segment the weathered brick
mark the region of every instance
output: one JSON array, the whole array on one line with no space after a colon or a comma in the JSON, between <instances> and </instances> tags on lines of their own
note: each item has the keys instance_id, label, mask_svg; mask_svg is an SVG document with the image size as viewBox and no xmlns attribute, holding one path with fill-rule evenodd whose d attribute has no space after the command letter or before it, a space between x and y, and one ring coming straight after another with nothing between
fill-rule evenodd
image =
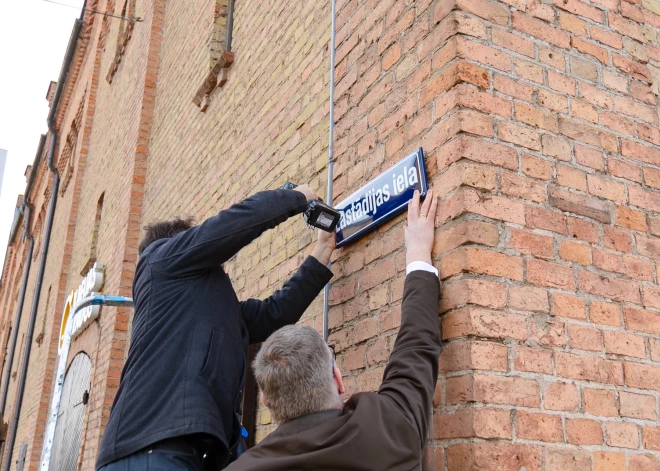
<instances>
[{"instance_id":1,"label":"weathered brick","mask_svg":"<svg viewBox=\"0 0 660 471\"><path fill-rule=\"evenodd\" d=\"M553 369L552 362L552 350L538 349L520 346L516 349L517 355L514 361L514 368L519 371L534 372L546 374L552 374Z\"/></svg>"},{"instance_id":2,"label":"weathered brick","mask_svg":"<svg viewBox=\"0 0 660 471\"><path fill-rule=\"evenodd\" d=\"M568 325L568 334L570 339L569 343L572 348L587 351L601 351L603 347L603 333L598 329L591 327L579 325L572 325Z\"/></svg>"},{"instance_id":3,"label":"weathered brick","mask_svg":"<svg viewBox=\"0 0 660 471\"><path fill-rule=\"evenodd\" d=\"M604 428L606 435L606 445L627 448L639 448L638 428L637 425L629 423L609 422L604 423Z\"/></svg>"},{"instance_id":4,"label":"weathered brick","mask_svg":"<svg viewBox=\"0 0 660 471\"><path fill-rule=\"evenodd\" d=\"M443 284L443 298L441 301L441 309L445 311L461 305L469 303L492 308L499 308L505 306L505 297L506 291L505 286L501 283L492 282L483 280L459 280L457 281Z\"/></svg>"},{"instance_id":5,"label":"weathered brick","mask_svg":"<svg viewBox=\"0 0 660 471\"><path fill-rule=\"evenodd\" d=\"M544 184L532 179L527 178L514 174L506 172L502 172L500 177L501 179L501 189L504 194L540 203L544 202L546 199L546 189Z\"/></svg>"},{"instance_id":6,"label":"weathered brick","mask_svg":"<svg viewBox=\"0 0 660 471\"><path fill-rule=\"evenodd\" d=\"M611 303L594 301L590 303L589 310L589 317L592 323L614 326L617 326L621 325L621 310L618 305Z\"/></svg>"},{"instance_id":7,"label":"weathered brick","mask_svg":"<svg viewBox=\"0 0 660 471\"><path fill-rule=\"evenodd\" d=\"M524 254L531 254L538 258L544 258L549 259L554 257L553 238L518 229L512 229L510 238L508 243L508 247L512 248Z\"/></svg>"},{"instance_id":8,"label":"weathered brick","mask_svg":"<svg viewBox=\"0 0 660 471\"><path fill-rule=\"evenodd\" d=\"M552 320L548 320L541 316L536 316L531 322L531 331L533 340L540 345L545 346L551 346L560 347L564 346L569 342L565 332L565 326L563 323Z\"/></svg>"},{"instance_id":9,"label":"weathered brick","mask_svg":"<svg viewBox=\"0 0 660 471\"><path fill-rule=\"evenodd\" d=\"M622 364L619 362L604 360L596 357L557 352L555 356L557 375L567 378L592 381L608 384L622 385L624 380Z\"/></svg>"},{"instance_id":10,"label":"weathered brick","mask_svg":"<svg viewBox=\"0 0 660 471\"><path fill-rule=\"evenodd\" d=\"M474 374L474 400L481 402L497 404L508 404L529 407L540 407L540 392L538 383L536 381L513 377L506 377Z\"/></svg>"},{"instance_id":11,"label":"weathered brick","mask_svg":"<svg viewBox=\"0 0 660 471\"><path fill-rule=\"evenodd\" d=\"M656 407L656 401L655 397L648 395L643 395L622 391L620 394L620 413L622 417L629 417L641 419L654 420L657 418Z\"/></svg>"},{"instance_id":12,"label":"weathered brick","mask_svg":"<svg viewBox=\"0 0 660 471\"><path fill-rule=\"evenodd\" d=\"M549 69L547 73L548 77L548 84L550 88L564 95L576 96L576 81L572 78Z\"/></svg>"},{"instance_id":13,"label":"weathered brick","mask_svg":"<svg viewBox=\"0 0 660 471\"><path fill-rule=\"evenodd\" d=\"M542 286L546 286L572 290L575 288L575 284L573 275L573 271L569 266L532 259L527 259L527 282Z\"/></svg>"},{"instance_id":14,"label":"weathered brick","mask_svg":"<svg viewBox=\"0 0 660 471\"><path fill-rule=\"evenodd\" d=\"M548 156L555 157L560 160L567 161L571 161L571 148L569 143L565 139L545 133L542 137L543 153Z\"/></svg>"},{"instance_id":15,"label":"weathered brick","mask_svg":"<svg viewBox=\"0 0 660 471\"><path fill-rule=\"evenodd\" d=\"M512 422L510 412L506 410L495 409L479 408L474 411L474 432L475 436L486 439L500 438L507 439L511 439L512 435Z\"/></svg>"},{"instance_id":16,"label":"weathered brick","mask_svg":"<svg viewBox=\"0 0 660 471\"><path fill-rule=\"evenodd\" d=\"M527 128L506 122L500 122L498 126L498 136L501 140L515 144L535 150L540 150L541 148L540 136L537 132Z\"/></svg>"},{"instance_id":17,"label":"weathered brick","mask_svg":"<svg viewBox=\"0 0 660 471\"><path fill-rule=\"evenodd\" d=\"M599 241L599 236L597 227L592 223L579 218L567 217L568 233L569 235L577 239L589 242L596 243Z\"/></svg>"},{"instance_id":18,"label":"weathered brick","mask_svg":"<svg viewBox=\"0 0 660 471\"><path fill-rule=\"evenodd\" d=\"M568 34L553 28L541 21L529 17L521 13L514 12L512 16L512 24L515 29L523 32L539 39L541 39L562 48L569 49L570 47L570 37Z\"/></svg>"},{"instance_id":19,"label":"weathered brick","mask_svg":"<svg viewBox=\"0 0 660 471\"><path fill-rule=\"evenodd\" d=\"M547 108L560 113L567 113L569 109L568 104L568 98L563 95L551 92L548 90L542 89L537 91L537 96L538 104L543 107ZM544 135L543 137L550 136L548 135ZM569 160L567 159L561 159L564 160Z\"/></svg>"},{"instance_id":20,"label":"weathered brick","mask_svg":"<svg viewBox=\"0 0 660 471\"><path fill-rule=\"evenodd\" d=\"M583 388L583 398L585 411L595 416L612 417L618 417L619 413L616 403L616 392L612 390ZM602 443L602 434L601 439L600 443Z\"/></svg>"},{"instance_id":21,"label":"weathered brick","mask_svg":"<svg viewBox=\"0 0 660 471\"><path fill-rule=\"evenodd\" d=\"M640 175L640 166L621 160L614 158L608 158L608 170L612 175L629 180L635 182L641 183L642 179Z\"/></svg>"},{"instance_id":22,"label":"weathered brick","mask_svg":"<svg viewBox=\"0 0 660 471\"><path fill-rule=\"evenodd\" d=\"M461 221L456 224L443 228L436 237L433 251L437 254L443 254L457 247L468 244L478 244L490 246L497 246L499 239L499 232L497 227L493 224L477 221L467 220L469 221Z\"/></svg>"},{"instance_id":23,"label":"weathered brick","mask_svg":"<svg viewBox=\"0 0 660 471\"><path fill-rule=\"evenodd\" d=\"M522 171L528 176L543 180L548 180L552 178L552 164L546 160L527 154L523 154L522 159Z\"/></svg>"},{"instance_id":24,"label":"weathered brick","mask_svg":"<svg viewBox=\"0 0 660 471\"><path fill-rule=\"evenodd\" d=\"M629 459L630 470L643 471L660 471L660 465L656 456L650 455L631 455Z\"/></svg>"},{"instance_id":25,"label":"weathered brick","mask_svg":"<svg viewBox=\"0 0 660 471\"><path fill-rule=\"evenodd\" d=\"M638 253L643 256L658 260L660 257L660 239L653 237L647 237L636 233L635 237Z\"/></svg>"},{"instance_id":26,"label":"weathered brick","mask_svg":"<svg viewBox=\"0 0 660 471\"><path fill-rule=\"evenodd\" d=\"M482 443L451 445L447 451L448 470L453 471L465 470L471 468L485 471L516 470L523 468L528 471L541 471L542 449L534 445L529 445L486 442Z\"/></svg>"},{"instance_id":27,"label":"weathered brick","mask_svg":"<svg viewBox=\"0 0 660 471\"><path fill-rule=\"evenodd\" d=\"M511 314L507 314L495 311L468 307L452 311L444 315L442 322L442 331L443 339L448 339L472 335L482 337L499 339L510 338L524 341L527 337L527 332L526 317L522 315Z\"/></svg>"},{"instance_id":28,"label":"weathered brick","mask_svg":"<svg viewBox=\"0 0 660 471\"><path fill-rule=\"evenodd\" d=\"M509 278L516 280L522 280L523 276L523 264L521 259L517 257L513 257L500 253L469 247L463 247L456 250L442 259L441 266L441 274L443 278L449 277L462 272L469 272Z\"/></svg>"},{"instance_id":29,"label":"weathered brick","mask_svg":"<svg viewBox=\"0 0 660 471\"><path fill-rule=\"evenodd\" d=\"M622 39L621 35L595 26L590 26L589 30L591 38L601 43L612 47L618 49L623 49Z\"/></svg>"},{"instance_id":30,"label":"weathered brick","mask_svg":"<svg viewBox=\"0 0 660 471\"><path fill-rule=\"evenodd\" d=\"M634 61L632 61L618 54L613 54L612 56L614 65L619 68L624 72L630 75L639 80L644 81L648 83L652 83L652 77L647 67Z\"/></svg>"},{"instance_id":31,"label":"weathered brick","mask_svg":"<svg viewBox=\"0 0 660 471\"><path fill-rule=\"evenodd\" d=\"M534 90L532 86L512 80L508 77L498 74L494 74L493 85L494 89L506 95L526 101L531 101Z\"/></svg>"},{"instance_id":32,"label":"weathered brick","mask_svg":"<svg viewBox=\"0 0 660 471\"><path fill-rule=\"evenodd\" d=\"M623 312L626 325L629 330L649 333L654 334L660 334L660 313L648 310L629 307L625 307Z\"/></svg>"},{"instance_id":33,"label":"weathered brick","mask_svg":"<svg viewBox=\"0 0 660 471\"><path fill-rule=\"evenodd\" d=\"M618 452L597 451L593 453L592 460L593 458L593 471L626 471L626 458L624 453Z\"/></svg>"},{"instance_id":34,"label":"weathered brick","mask_svg":"<svg viewBox=\"0 0 660 471\"><path fill-rule=\"evenodd\" d=\"M564 117L559 117L559 124L560 134L578 141L602 148L607 151L614 152L618 150L617 140L615 136L609 133L604 132L598 129Z\"/></svg>"},{"instance_id":35,"label":"weathered brick","mask_svg":"<svg viewBox=\"0 0 660 471\"><path fill-rule=\"evenodd\" d=\"M559 382L550 383L545 389L544 394L544 406L546 410L571 411L577 410L579 403L579 396L578 391L575 385L569 383Z\"/></svg>"},{"instance_id":36,"label":"weathered brick","mask_svg":"<svg viewBox=\"0 0 660 471\"><path fill-rule=\"evenodd\" d=\"M595 267L606 271L619 273L623 273L623 257L619 254L606 251L595 247L592 252L593 264Z\"/></svg>"},{"instance_id":37,"label":"weathered brick","mask_svg":"<svg viewBox=\"0 0 660 471\"><path fill-rule=\"evenodd\" d=\"M587 36L587 23L583 20L572 14L563 12L559 12L559 25L562 29L573 33L582 36Z\"/></svg>"},{"instance_id":38,"label":"weathered brick","mask_svg":"<svg viewBox=\"0 0 660 471\"><path fill-rule=\"evenodd\" d=\"M502 29L492 29L492 39L493 43L499 46L533 58L535 54L534 49L534 43L525 39L520 36L512 34Z\"/></svg>"},{"instance_id":39,"label":"weathered brick","mask_svg":"<svg viewBox=\"0 0 660 471\"><path fill-rule=\"evenodd\" d=\"M539 414L520 411L517 414L517 424L518 436L523 439L538 440L548 442L559 442L563 441L563 434L561 417L557 415Z\"/></svg>"},{"instance_id":40,"label":"weathered brick","mask_svg":"<svg viewBox=\"0 0 660 471\"><path fill-rule=\"evenodd\" d=\"M573 167L565 165L557 165L557 182L559 185L585 192L587 191L587 182L586 173Z\"/></svg>"},{"instance_id":41,"label":"weathered brick","mask_svg":"<svg viewBox=\"0 0 660 471\"><path fill-rule=\"evenodd\" d=\"M651 427L643 426L643 443L645 448L649 450L660 451L660 427Z\"/></svg>"},{"instance_id":42,"label":"weathered brick","mask_svg":"<svg viewBox=\"0 0 660 471\"><path fill-rule=\"evenodd\" d=\"M586 308L584 299L579 297L562 293L554 293L552 296L553 301L552 316L565 317L577 319L586 319Z\"/></svg>"},{"instance_id":43,"label":"weathered brick","mask_svg":"<svg viewBox=\"0 0 660 471\"><path fill-rule=\"evenodd\" d=\"M610 205L599 200L567 191L555 186L549 186L548 190L549 200L550 204L563 211L570 212L594 219L604 223L611 223Z\"/></svg>"},{"instance_id":44,"label":"weathered brick","mask_svg":"<svg viewBox=\"0 0 660 471\"><path fill-rule=\"evenodd\" d=\"M646 232L647 228L646 219L646 215L642 212L636 211L624 206L616 206L616 225L637 231Z\"/></svg>"},{"instance_id":45,"label":"weathered brick","mask_svg":"<svg viewBox=\"0 0 660 471\"><path fill-rule=\"evenodd\" d=\"M559 246L559 256L565 260L575 262L584 265L589 265L591 262L591 250L589 246L590 245L578 243L570 240L563 240Z\"/></svg>"},{"instance_id":46,"label":"weathered brick","mask_svg":"<svg viewBox=\"0 0 660 471\"><path fill-rule=\"evenodd\" d=\"M627 386L643 389L654 390L660 390L660 368L636 363L627 362L624 363L625 375L625 382Z\"/></svg>"},{"instance_id":47,"label":"weathered brick","mask_svg":"<svg viewBox=\"0 0 660 471\"><path fill-rule=\"evenodd\" d=\"M631 252L632 242L631 233L614 228L610 226L606 226L603 230L603 242L605 247L622 252Z\"/></svg>"},{"instance_id":48,"label":"weathered brick","mask_svg":"<svg viewBox=\"0 0 660 471\"><path fill-rule=\"evenodd\" d=\"M624 257L625 273L628 277L635 279L647 281L654 281L653 263L646 260L628 256Z\"/></svg>"},{"instance_id":49,"label":"weathered brick","mask_svg":"<svg viewBox=\"0 0 660 471\"><path fill-rule=\"evenodd\" d=\"M508 371L507 358L507 346L491 342L467 341L452 343L445 347L446 354L441 356L439 362L440 371L445 372L455 372L469 369L474 370L482 370L499 371L504 372Z\"/></svg>"},{"instance_id":50,"label":"weathered brick","mask_svg":"<svg viewBox=\"0 0 660 471\"><path fill-rule=\"evenodd\" d=\"M597 296L602 296L616 301L639 302L639 290L637 284L628 280L620 278L599 275L593 272L582 270L579 274L579 289Z\"/></svg>"},{"instance_id":51,"label":"weathered brick","mask_svg":"<svg viewBox=\"0 0 660 471\"><path fill-rule=\"evenodd\" d=\"M645 358L645 345L644 338L640 336L618 332L606 331L604 333L605 349L607 353L631 356L641 358Z\"/></svg>"},{"instance_id":52,"label":"weathered brick","mask_svg":"<svg viewBox=\"0 0 660 471\"><path fill-rule=\"evenodd\" d=\"M576 445L601 445L603 442L603 435L600 423L594 420L586 419L570 419L566 419L566 431L568 444L569 443Z\"/></svg>"},{"instance_id":53,"label":"weathered brick","mask_svg":"<svg viewBox=\"0 0 660 471\"><path fill-rule=\"evenodd\" d=\"M526 206L525 210L526 222L528 227L533 228L547 230L563 234L567 233L566 217L562 213L547 210L542 208L531 206Z\"/></svg>"},{"instance_id":54,"label":"weathered brick","mask_svg":"<svg viewBox=\"0 0 660 471\"><path fill-rule=\"evenodd\" d=\"M626 203L625 187L623 184L612 180L605 179L593 174L589 174L587 178L589 193L596 196L621 203Z\"/></svg>"},{"instance_id":55,"label":"weathered brick","mask_svg":"<svg viewBox=\"0 0 660 471\"><path fill-rule=\"evenodd\" d=\"M585 54L591 55L605 65L609 65L609 56L607 50L584 40L578 37L571 37L571 45L579 51Z\"/></svg>"},{"instance_id":56,"label":"weathered brick","mask_svg":"<svg viewBox=\"0 0 660 471\"><path fill-rule=\"evenodd\" d=\"M576 145L574 151L576 162L584 166L592 168L596 170L604 170L605 166L604 164L603 153L600 151L589 148L584 146Z\"/></svg>"}]
</instances>

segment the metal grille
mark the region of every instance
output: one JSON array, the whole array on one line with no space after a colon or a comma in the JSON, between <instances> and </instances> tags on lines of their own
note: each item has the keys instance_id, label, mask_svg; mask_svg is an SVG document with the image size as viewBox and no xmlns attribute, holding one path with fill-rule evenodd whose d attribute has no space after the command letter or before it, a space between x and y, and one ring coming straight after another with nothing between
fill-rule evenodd
<instances>
[{"instance_id":1,"label":"metal grille","mask_svg":"<svg viewBox=\"0 0 660 471\"><path fill-rule=\"evenodd\" d=\"M90 385L91 361L86 354L80 353L73 360L65 377L53 444L49 471L76 471L78 462L85 411L85 405L82 398L88 390Z\"/></svg>"}]
</instances>

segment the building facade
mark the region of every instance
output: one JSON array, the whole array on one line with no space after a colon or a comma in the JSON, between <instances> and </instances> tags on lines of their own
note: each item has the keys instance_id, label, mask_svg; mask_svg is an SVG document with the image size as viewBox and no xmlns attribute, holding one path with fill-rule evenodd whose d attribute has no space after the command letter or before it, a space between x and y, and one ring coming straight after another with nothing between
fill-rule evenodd
<instances>
[{"instance_id":1,"label":"building facade","mask_svg":"<svg viewBox=\"0 0 660 471\"><path fill-rule=\"evenodd\" d=\"M425 153L428 182L440 198L434 259L443 280L439 315L445 344L434 402L435 470L660 470L660 292L657 263L660 259L660 125L657 102L660 91L660 0L341 0L337 2L333 192L338 202L420 146ZM286 181L305 182L325 196L328 170L331 2L201 0L89 0L74 27L58 84L49 87L49 134L41 138L23 198L19 198L0 287L2 362L2 469L92 469L128 349L132 309L103 306L78 322L68 349L61 350L62 326L77 291L130 296L142 225L172 216L193 216L199 221L258 190L278 188ZM405 271L402 215L336 253L329 314L330 342L335 345L348 394L377 389L397 331ZM314 234L296 217L247 246L226 266L240 298L263 297L280 287L312 249ZM268 412L247 398L251 436L259 440L275 427ZM301 321L322 330L323 301L319 297ZM56 416L50 417L54 392L61 392ZM65 376L58 378L60 350L64 353Z\"/></svg>"}]
</instances>

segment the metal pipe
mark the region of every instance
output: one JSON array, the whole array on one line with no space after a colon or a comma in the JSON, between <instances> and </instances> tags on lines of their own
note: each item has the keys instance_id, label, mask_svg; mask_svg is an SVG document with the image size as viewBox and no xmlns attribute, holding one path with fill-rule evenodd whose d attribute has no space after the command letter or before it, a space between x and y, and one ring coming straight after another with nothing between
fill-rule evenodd
<instances>
[{"instance_id":1,"label":"metal pipe","mask_svg":"<svg viewBox=\"0 0 660 471\"><path fill-rule=\"evenodd\" d=\"M331 0L331 8L332 12L331 29L330 60L330 95L329 99L330 103L329 116L329 145L328 168L328 177L326 203L332 207L333 201L334 159L334 119L335 69L335 53L336 31L336 0ZM329 335L328 321L329 317L329 296L331 285L329 282L324 288L323 328L323 338L327 342ZM327 265L330 267L331 263Z\"/></svg>"},{"instance_id":2,"label":"metal pipe","mask_svg":"<svg viewBox=\"0 0 660 471\"><path fill-rule=\"evenodd\" d=\"M26 382L30 356L41 290L47 257L53 221L53 219L59 185L59 174L56 172L52 191L42 249L40 262L30 316L22 361L12 422L10 426L9 436L7 442L7 457L4 464L4 471L9 471L11 466L11 460L19 422L22 403Z\"/></svg>"},{"instance_id":3,"label":"metal pipe","mask_svg":"<svg viewBox=\"0 0 660 471\"><path fill-rule=\"evenodd\" d=\"M32 187L34 183L38 167L41 162L42 155L46 140L46 135L41 134L38 149L32 165L32 169L29 176L24 194L23 202L19 210L17 207L17 214L15 214L15 219L12 225L9 241L9 245L13 244L16 235L18 231L18 213L23 213L27 204L28 199L31 193Z\"/></svg>"},{"instance_id":4,"label":"metal pipe","mask_svg":"<svg viewBox=\"0 0 660 471\"><path fill-rule=\"evenodd\" d=\"M34 244L34 240L29 231L29 227L32 207L28 203L28 198L31 192L39 164L40 164L46 140L46 135L41 135L36 155L33 162L32 169L27 182L22 205L17 211L10 235L9 245L13 244L17 231L19 214L23 214L24 219L23 238L23 242L27 238L31 241L28 250L28 254L24 270L18 306L13 325L12 335L8 351L9 357L3 366L6 368L2 384L2 391L0 394L0 415L4 415L9 386L12 365L15 354L16 345L22 312L24 304L29 274L31 267Z\"/></svg>"},{"instance_id":5,"label":"metal pipe","mask_svg":"<svg viewBox=\"0 0 660 471\"><path fill-rule=\"evenodd\" d=\"M54 178L47 217L39 268L34 292L23 357L20 373L12 422L9 427L9 435L6 444L7 456L4 461L3 471L10 471L11 463L26 383L28 367L41 292L45 270L60 181L60 176L57 168L53 166L53 159L57 137L54 120L61 96L67 80L75 52L77 42L81 29L84 12L81 12L81 18L76 20L70 39L50 111L48 115L47 122L50 133L50 139L47 163L48 168L54 174ZM36 167L33 171L37 171Z\"/></svg>"},{"instance_id":6,"label":"metal pipe","mask_svg":"<svg viewBox=\"0 0 660 471\"><path fill-rule=\"evenodd\" d=\"M0 405L0 415L4 414L8 392L11 373L14 358L21 317L24 305L26 290L31 266L34 243L34 239L29 232L29 225L30 221L31 207L27 205L24 218L24 237L29 238L29 243L26 261L24 269L22 282L18 305L13 324L12 334L8 351L8 358L5 364L5 373L3 378Z\"/></svg>"},{"instance_id":7,"label":"metal pipe","mask_svg":"<svg viewBox=\"0 0 660 471\"><path fill-rule=\"evenodd\" d=\"M92 295L94 296L89 296L81 300L73 307L72 311L71 318L81 309L94 305L116 306L129 307L133 307L134 303L132 297L101 295Z\"/></svg>"},{"instance_id":8,"label":"metal pipe","mask_svg":"<svg viewBox=\"0 0 660 471\"><path fill-rule=\"evenodd\" d=\"M229 0L228 11L227 31L226 36L226 43L227 51L230 52L232 51L233 33L234 16L235 0Z\"/></svg>"}]
</instances>

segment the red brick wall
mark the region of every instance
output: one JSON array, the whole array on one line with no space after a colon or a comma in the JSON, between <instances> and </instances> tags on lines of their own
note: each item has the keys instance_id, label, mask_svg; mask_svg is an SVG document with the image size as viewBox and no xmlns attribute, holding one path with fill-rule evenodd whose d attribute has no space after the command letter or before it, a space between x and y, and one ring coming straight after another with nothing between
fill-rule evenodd
<instances>
[{"instance_id":1,"label":"red brick wall","mask_svg":"<svg viewBox=\"0 0 660 471\"><path fill-rule=\"evenodd\" d=\"M654 79L660 6L657 2L555 0L378 2L358 0L339 2L336 192L351 192L406 153L421 145L426 153L431 185L440 198L435 256L443 280L442 321L445 350L440 360L441 375L436 393L434 426L438 470L660 469L658 462L659 321L656 263L660 255L656 212L660 209L657 176L660 159L660 138ZM333 289L332 338L340 346L342 363L351 391L376 388L397 321L404 269L400 219L343 253L335 268L344 274Z\"/></svg>"},{"instance_id":2,"label":"red brick wall","mask_svg":"<svg viewBox=\"0 0 660 471\"><path fill-rule=\"evenodd\" d=\"M660 470L660 426L657 415L660 392L660 306L656 264L660 256L660 133L656 101L660 63L658 0L506 0L342 0L338 2L334 192L337 202L417 147L424 147L430 184L440 199L434 259L444 281L440 310L445 344L435 402L434 433L437 470ZM64 299L80 282L92 255L106 266L106 294L129 294L141 225L160 219L189 214L200 221L254 191L278 187L287 180L310 183L323 196L326 182L330 2L236 1L232 63L226 84L210 93L205 112L192 101L209 72L211 48L217 48L216 0L136 0L134 14L145 19L125 35L118 21L88 15L58 119L57 158L62 155L78 111L82 110L72 178L58 201L35 335L44 332L42 344L34 345L14 458L22 441L29 442L27 468L38 467L56 360L56 345ZM349 393L376 390L399 325L404 274L402 215L336 255L329 324ZM92 469L125 357L131 311L104 307L98 322L73 342L69 358L84 350L94 363L81 460L82 469ZM226 266L240 297L265 296L282 285L312 248L312 234L297 217L249 245ZM14 314L27 249L17 240L8 253L1 289L3 342ZM52 182L42 161L31 200L35 207L31 227L39 243ZM19 349L31 306L39 257L35 254L18 341ZM275 428L266 409L259 410L257 440ZM321 329L321 305L319 298L302 321ZM91 254L99 197L104 197L95 255ZM121 13L124 1L101 0L93 7ZM11 381L7 411L13 411L16 381ZM12 369L19 368L20 349Z\"/></svg>"}]
</instances>

